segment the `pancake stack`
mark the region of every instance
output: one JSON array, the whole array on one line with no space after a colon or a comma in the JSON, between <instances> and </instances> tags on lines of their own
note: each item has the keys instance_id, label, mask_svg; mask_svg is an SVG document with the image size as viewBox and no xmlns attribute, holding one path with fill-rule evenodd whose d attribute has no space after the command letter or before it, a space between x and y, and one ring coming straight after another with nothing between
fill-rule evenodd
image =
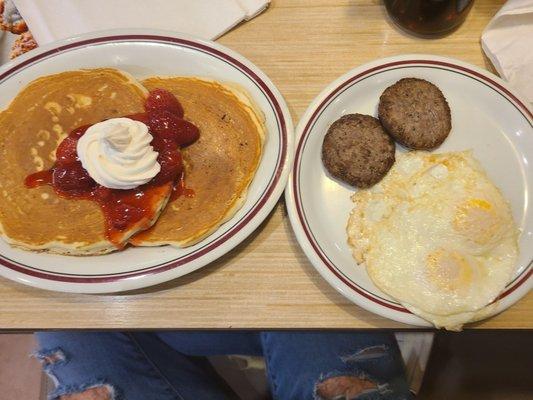
<instances>
[{"instance_id":1,"label":"pancake stack","mask_svg":"<svg viewBox=\"0 0 533 400\"><path fill-rule=\"evenodd\" d=\"M260 160L265 133L262 113L256 110L243 91L214 81L187 77L153 77L139 83L129 75L115 69L96 69L66 72L37 79L24 88L0 115L0 234L9 244L26 249L74 255L90 255L106 253L120 249L106 238L103 214L97 203L89 200L66 199L58 196L49 185L30 189L24 186L25 177L37 171L49 169L55 161L55 150L64 137L74 128L112 118L144 111L144 101L149 90L160 88L170 91L178 98L185 111L185 118L200 128L200 139L183 149L185 186L193 191L194 196L181 196L169 202L170 188L161 189L153 204L148 220L123 233L119 241L137 246L153 246L167 244L182 247L194 244L214 231L241 207Z\"/></svg>"}]
</instances>

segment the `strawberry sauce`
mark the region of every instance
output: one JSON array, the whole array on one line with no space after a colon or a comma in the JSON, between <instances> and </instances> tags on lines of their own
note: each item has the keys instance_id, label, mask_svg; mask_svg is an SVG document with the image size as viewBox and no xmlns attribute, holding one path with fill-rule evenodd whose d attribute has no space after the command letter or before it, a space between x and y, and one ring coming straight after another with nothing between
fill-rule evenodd
<instances>
[{"instance_id":1,"label":"strawberry sauce","mask_svg":"<svg viewBox=\"0 0 533 400\"><path fill-rule=\"evenodd\" d=\"M60 143L56 151L56 161L51 169L34 173L26 177L24 183L29 188L50 184L59 196L70 199L86 199L96 201L104 214L107 238L118 247L122 246L120 240L123 232L140 223L145 225L143 229L148 228L152 218L155 204L168 194L169 184L172 184L171 201L183 195L189 197L194 195L193 190L185 188L181 147L191 144L199 138L199 130L195 125L183 119L183 108L174 95L164 89L156 89L150 93L145 102L145 112L126 116L124 117L140 121L146 124L153 139L150 143L158 154L158 161L161 167L160 172L149 182L136 188L125 190L107 188L96 183L82 166L77 154L77 141L91 125L87 125L76 128Z\"/></svg>"}]
</instances>

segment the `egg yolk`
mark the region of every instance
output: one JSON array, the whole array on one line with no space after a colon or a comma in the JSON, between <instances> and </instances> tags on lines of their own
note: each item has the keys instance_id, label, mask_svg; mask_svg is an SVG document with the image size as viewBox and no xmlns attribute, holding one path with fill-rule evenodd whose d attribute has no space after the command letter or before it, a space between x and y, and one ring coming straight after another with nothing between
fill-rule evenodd
<instances>
[{"instance_id":1,"label":"egg yolk","mask_svg":"<svg viewBox=\"0 0 533 400\"><path fill-rule=\"evenodd\" d=\"M497 232L499 224L498 218L491 203L483 199L470 199L458 206L453 223L454 228L461 234L475 243L483 245L489 243L494 237Z\"/></svg>"},{"instance_id":2,"label":"egg yolk","mask_svg":"<svg viewBox=\"0 0 533 400\"><path fill-rule=\"evenodd\" d=\"M469 287L472 280L473 271L472 267L462 254L456 252L439 249L427 255L427 275L430 282L440 289L447 291L458 291Z\"/></svg>"}]
</instances>

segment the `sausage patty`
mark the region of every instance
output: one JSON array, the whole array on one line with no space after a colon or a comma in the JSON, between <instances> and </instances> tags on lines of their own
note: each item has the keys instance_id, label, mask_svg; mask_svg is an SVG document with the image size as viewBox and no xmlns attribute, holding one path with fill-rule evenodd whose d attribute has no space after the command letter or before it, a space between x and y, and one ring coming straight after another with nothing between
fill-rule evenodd
<instances>
[{"instance_id":1,"label":"sausage patty","mask_svg":"<svg viewBox=\"0 0 533 400\"><path fill-rule=\"evenodd\" d=\"M438 87L426 80L414 78L403 78L388 88L381 94L378 110L380 120L386 130L396 141L409 148L421 150L428 150L439 146L447 137L451 129L451 118L450 109L444 96Z\"/></svg>"},{"instance_id":2,"label":"sausage patty","mask_svg":"<svg viewBox=\"0 0 533 400\"><path fill-rule=\"evenodd\" d=\"M324 165L332 176L353 186L364 188L372 186L381 180L392 166L395 160L395 146L393 141L376 118L367 115L357 114L348 114L335 121L329 128L325 136L322 147L322 157Z\"/></svg>"}]
</instances>

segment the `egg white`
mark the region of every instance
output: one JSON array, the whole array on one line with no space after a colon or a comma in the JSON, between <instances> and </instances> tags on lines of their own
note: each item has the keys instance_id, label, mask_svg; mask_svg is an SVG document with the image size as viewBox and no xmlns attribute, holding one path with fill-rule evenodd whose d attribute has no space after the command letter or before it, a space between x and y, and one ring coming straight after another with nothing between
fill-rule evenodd
<instances>
[{"instance_id":1,"label":"egg white","mask_svg":"<svg viewBox=\"0 0 533 400\"><path fill-rule=\"evenodd\" d=\"M508 204L499 190L490 180L471 152L462 152L435 154L424 152L409 152L398 156L395 164L387 176L373 188L356 192L352 197L355 205L347 225L348 240L357 262L366 264L368 274L376 286L414 313L440 327L457 330L465 323L474 319L502 291L514 272L518 253L518 232Z\"/></svg>"}]
</instances>

